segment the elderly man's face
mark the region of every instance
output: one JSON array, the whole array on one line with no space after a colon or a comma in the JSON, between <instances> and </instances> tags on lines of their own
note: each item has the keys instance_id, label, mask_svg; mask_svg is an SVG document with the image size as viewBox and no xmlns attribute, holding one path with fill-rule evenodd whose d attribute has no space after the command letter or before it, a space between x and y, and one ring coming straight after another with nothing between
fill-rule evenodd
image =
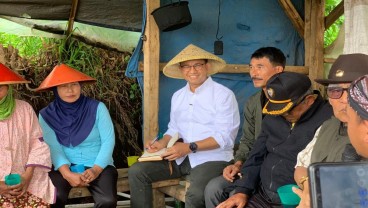
<instances>
[{"instance_id":1,"label":"elderly man's face","mask_svg":"<svg viewBox=\"0 0 368 208\"><path fill-rule=\"evenodd\" d=\"M204 60L198 59L200 60L191 60L180 63L180 69L185 80L188 81L191 91L193 92L206 81L207 77L208 70L209 64Z\"/></svg>"},{"instance_id":2,"label":"elderly man's face","mask_svg":"<svg viewBox=\"0 0 368 208\"><path fill-rule=\"evenodd\" d=\"M344 122L344 123L348 121L348 117L346 113L347 105L348 105L347 98L347 91L343 89L345 89L349 88L350 84L351 83L347 84L339 84L329 85L327 89L327 94L329 97L329 102L333 108L334 116L342 122ZM337 91L342 93L340 98L335 97L328 95L334 93L335 90L335 95Z\"/></svg>"},{"instance_id":3,"label":"elderly man's face","mask_svg":"<svg viewBox=\"0 0 368 208\"><path fill-rule=\"evenodd\" d=\"M7 95L9 87L8 85L0 85L0 101L2 99Z\"/></svg>"},{"instance_id":4,"label":"elderly man's face","mask_svg":"<svg viewBox=\"0 0 368 208\"><path fill-rule=\"evenodd\" d=\"M358 114L349 106L347 107L348 123L348 135L352 145L353 145L356 150L358 154L366 158L368 158L368 120L364 120L358 116Z\"/></svg>"},{"instance_id":5,"label":"elderly man's face","mask_svg":"<svg viewBox=\"0 0 368 208\"><path fill-rule=\"evenodd\" d=\"M296 123L301 117L310 107L314 102L316 98L314 95L307 95L302 101L290 110L289 111L282 114L281 116L282 116L288 121L291 123Z\"/></svg>"}]
</instances>

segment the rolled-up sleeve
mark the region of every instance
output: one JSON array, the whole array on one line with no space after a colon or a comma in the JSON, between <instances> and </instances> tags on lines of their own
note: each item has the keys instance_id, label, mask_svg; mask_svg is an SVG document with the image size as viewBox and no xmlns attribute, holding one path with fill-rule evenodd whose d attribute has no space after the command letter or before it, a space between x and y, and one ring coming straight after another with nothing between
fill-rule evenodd
<instances>
[{"instance_id":1,"label":"rolled-up sleeve","mask_svg":"<svg viewBox=\"0 0 368 208\"><path fill-rule=\"evenodd\" d=\"M215 133L214 138L222 149L232 148L234 145L240 123L240 118L238 106L235 96L232 92L225 94L222 98L222 102L217 102L216 111L217 111L215 119Z\"/></svg>"}]
</instances>

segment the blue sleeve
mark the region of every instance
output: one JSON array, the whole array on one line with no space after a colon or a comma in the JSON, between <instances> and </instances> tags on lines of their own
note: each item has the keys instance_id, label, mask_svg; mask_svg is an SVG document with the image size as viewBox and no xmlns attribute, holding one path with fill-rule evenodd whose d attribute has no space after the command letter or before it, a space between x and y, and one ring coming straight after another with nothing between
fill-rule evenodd
<instances>
[{"instance_id":1,"label":"blue sleeve","mask_svg":"<svg viewBox=\"0 0 368 208\"><path fill-rule=\"evenodd\" d=\"M115 136L113 123L108 110L104 103L100 102L100 103L97 110L96 119L96 123L101 139L101 147L99 152L94 163L94 164L99 166L102 168L104 168L111 163L113 151L115 143Z\"/></svg>"},{"instance_id":2,"label":"blue sleeve","mask_svg":"<svg viewBox=\"0 0 368 208\"><path fill-rule=\"evenodd\" d=\"M266 148L267 135L262 132L261 132L256 141L250 153L249 157L243 165L242 168L241 172L243 177L235 182L235 193L244 193L248 195L251 195L256 189L259 184L260 180L260 173L261 167L265 157L267 154L267 146Z\"/></svg>"},{"instance_id":3,"label":"blue sleeve","mask_svg":"<svg viewBox=\"0 0 368 208\"><path fill-rule=\"evenodd\" d=\"M55 132L49 126L44 120L40 113L39 118L39 122L43 132L43 136L44 140L49 146L52 160L55 170L58 170L61 166L66 164L66 165L70 166L70 162L64 152L62 146L57 140Z\"/></svg>"}]
</instances>

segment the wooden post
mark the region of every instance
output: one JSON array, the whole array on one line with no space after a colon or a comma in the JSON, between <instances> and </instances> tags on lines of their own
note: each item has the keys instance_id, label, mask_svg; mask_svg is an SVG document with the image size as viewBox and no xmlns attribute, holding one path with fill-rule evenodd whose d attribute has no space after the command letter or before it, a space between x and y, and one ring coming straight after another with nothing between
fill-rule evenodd
<instances>
[{"instance_id":1,"label":"wooden post","mask_svg":"<svg viewBox=\"0 0 368 208\"><path fill-rule=\"evenodd\" d=\"M314 83L314 79L319 78L323 78L324 60L324 53L323 55L324 47L324 33L325 29L324 22L324 18L325 0L306 0L305 3L305 65L309 67L309 77L312 82L314 90L315 89L321 90L323 88L315 82Z\"/></svg>"},{"instance_id":2,"label":"wooden post","mask_svg":"<svg viewBox=\"0 0 368 208\"><path fill-rule=\"evenodd\" d=\"M143 106L143 117L144 126L143 128L144 142L153 138L157 135L158 131L158 114L159 92L159 54L160 48L159 31L156 23L151 13L152 11L160 6L160 0L147 0L146 2L147 12L146 16L147 16L145 32L145 39L143 47L144 59L144 83Z\"/></svg>"}]
</instances>

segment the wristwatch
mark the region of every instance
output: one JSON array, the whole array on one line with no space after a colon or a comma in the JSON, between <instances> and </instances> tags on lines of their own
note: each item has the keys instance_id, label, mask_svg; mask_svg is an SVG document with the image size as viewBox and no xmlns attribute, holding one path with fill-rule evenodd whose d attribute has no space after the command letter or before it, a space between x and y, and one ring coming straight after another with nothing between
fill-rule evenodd
<instances>
[{"instance_id":1,"label":"wristwatch","mask_svg":"<svg viewBox=\"0 0 368 208\"><path fill-rule=\"evenodd\" d=\"M194 153L196 153L198 148L198 145L196 143L192 142L189 144L189 146L190 150Z\"/></svg>"}]
</instances>

